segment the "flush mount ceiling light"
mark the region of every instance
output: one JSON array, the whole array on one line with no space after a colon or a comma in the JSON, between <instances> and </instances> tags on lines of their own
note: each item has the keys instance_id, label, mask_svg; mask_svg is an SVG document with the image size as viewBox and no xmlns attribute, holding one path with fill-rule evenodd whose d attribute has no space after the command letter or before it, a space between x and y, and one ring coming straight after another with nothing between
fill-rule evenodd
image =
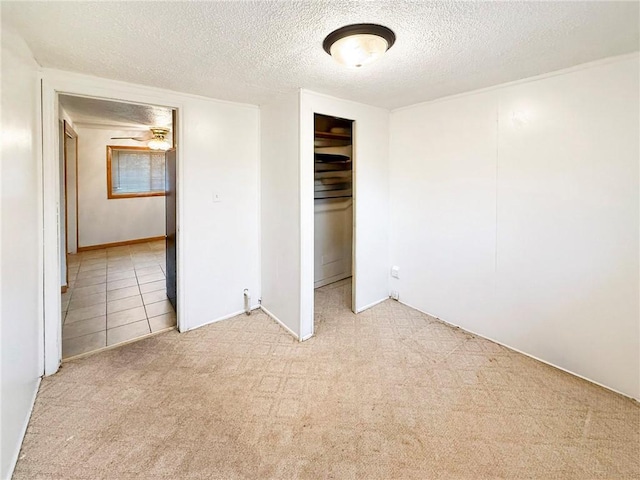
<instances>
[{"instance_id":1,"label":"flush mount ceiling light","mask_svg":"<svg viewBox=\"0 0 640 480\"><path fill-rule=\"evenodd\" d=\"M334 31L327 36L323 43L323 49L337 61L342 64L349 67L359 67L372 63L383 55L394 43L396 38L394 32L388 28L381 25L373 24L354 24L345 26Z\"/></svg>"}]
</instances>

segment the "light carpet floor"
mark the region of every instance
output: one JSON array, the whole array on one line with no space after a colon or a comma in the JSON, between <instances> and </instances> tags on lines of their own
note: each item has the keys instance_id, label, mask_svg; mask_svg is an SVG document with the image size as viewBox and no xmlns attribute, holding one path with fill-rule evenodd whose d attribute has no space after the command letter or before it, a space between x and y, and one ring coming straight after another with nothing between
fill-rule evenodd
<instances>
[{"instance_id":1,"label":"light carpet floor","mask_svg":"<svg viewBox=\"0 0 640 480\"><path fill-rule=\"evenodd\" d=\"M256 312L182 334L171 332L65 364L59 373L43 380L15 472L15 479L125 479L132 478L159 479L333 479L534 478L545 479L640 478L640 408L637 403L493 343L468 334L390 300L356 316L349 311L350 284L343 282L316 291L316 337L300 344L264 314Z\"/></svg>"}]
</instances>

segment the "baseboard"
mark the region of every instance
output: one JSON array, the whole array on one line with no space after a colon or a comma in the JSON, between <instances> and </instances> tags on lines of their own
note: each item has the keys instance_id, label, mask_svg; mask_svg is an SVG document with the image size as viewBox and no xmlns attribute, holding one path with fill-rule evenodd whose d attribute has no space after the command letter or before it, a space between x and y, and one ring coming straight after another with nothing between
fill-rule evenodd
<instances>
[{"instance_id":1,"label":"baseboard","mask_svg":"<svg viewBox=\"0 0 640 480\"><path fill-rule=\"evenodd\" d=\"M242 314L246 314L245 309L226 315L196 326L184 330L184 332L195 330L221 321L227 320ZM251 311L260 309L260 305L256 305L251 307Z\"/></svg>"},{"instance_id":2,"label":"baseboard","mask_svg":"<svg viewBox=\"0 0 640 480\"><path fill-rule=\"evenodd\" d=\"M123 246L156 241L163 240L167 237L164 235L162 236L152 237L136 239L118 242L109 243L78 247L78 253L88 251Z\"/></svg>"},{"instance_id":3,"label":"baseboard","mask_svg":"<svg viewBox=\"0 0 640 480\"><path fill-rule=\"evenodd\" d=\"M344 273L332 276L325 279L314 282L314 289L318 288L343 280L347 278L351 278L352 274L351 273L347 274Z\"/></svg>"},{"instance_id":4,"label":"baseboard","mask_svg":"<svg viewBox=\"0 0 640 480\"><path fill-rule=\"evenodd\" d=\"M13 475L19 456L19 455L24 439L33 410L38 391L41 383L41 377L38 378L31 402L28 414L20 435L20 442L19 442L16 450L12 456L10 463L10 467L8 471L8 475L5 480L11 479Z\"/></svg>"},{"instance_id":5,"label":"baseboard","mask_svg":"<svg viewBox=\"0 0 640 480\"><path fill-rule=\"evenodd\" d=\"M381 299L367 305L361 308L356 310L356 313L360 313L377 305L389 299L389 297L386 297Z\"/></svg>"},{"instance_id":6,"label":"baseboard","mask_svg":"<svg viewBox=\"0 0 640 480\"><path fill-rule=\"evenodd\" d=\"M300 337L276 316L263 306L261 305L260 307L265 314L270 317L283 327L287 332L293 336L296 340L302 341L305 339L300 339Z\"/></svg>"},{"instance_id":7,"label":"baseboard","mask_svg":"<svg viewBox=\"0 0 640 480\"><path fill-rule=\"evenodd\" d=\"M415 307L405 302L397 300L402 304L417 311L430 316L447 325L461 330L474 336L484 339L502 346L508 349L560 370L566 373L584 380L588 382L637 402L640 402L640 398L636 398L593 380L564 368L545 360L523 351L496 340L477 333L442 319L432 314Z\"/></svg>"}]
</instances>

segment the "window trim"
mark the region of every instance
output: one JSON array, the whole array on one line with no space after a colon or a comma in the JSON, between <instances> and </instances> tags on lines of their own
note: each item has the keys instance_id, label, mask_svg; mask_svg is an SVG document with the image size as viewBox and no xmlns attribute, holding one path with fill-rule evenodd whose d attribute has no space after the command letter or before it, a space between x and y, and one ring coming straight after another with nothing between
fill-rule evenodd
<instances>
[{"instance_id":1,"label":"window trim","mask_svg":"<svg viewBox=\"0 0 640 480\"><path fill-rule=\"evenodd\" d=\"M166 196L166 191L158 192L148 192L132 193L114 194L112 187L112 170L111 166L112 160L112 153L113 149L120 150L129 150L140 151L157 152L157 150L153 150L147 147L112 145L107 145L107 198L110 199L132 198L147 197Z\"/></svg>"}]
</instances>

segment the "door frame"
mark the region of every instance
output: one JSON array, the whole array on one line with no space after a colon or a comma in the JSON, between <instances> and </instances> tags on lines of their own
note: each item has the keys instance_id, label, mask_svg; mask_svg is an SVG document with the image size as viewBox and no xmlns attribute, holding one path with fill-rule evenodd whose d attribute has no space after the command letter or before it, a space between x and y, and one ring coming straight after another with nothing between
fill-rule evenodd
<instances>
[{"instance_id":1,"label":"door frame","mask_svg":"<svg viewBox=\"0 0 640 480\"><path fill-rule=\"evenodd\" d=\"M78 192L78 136L76 132L66 120L63 120L64 130L64 167L65 203L65 239L66 243L65 248L65 256L68 255L68 242L69 234L68 211L68 183L67 179L68 165L67 138L74 139L75 145L76 158L75 165L75 217L76 232L75 230L76 253L79 243L79 216L78 201L79 197Z\"/></svg>"},{"instance_id":2,"label":"door frame","mask_svg":"<svg viewBox=\"0 0 640 480\"><path fill-rule=\"evenodd\" d=\"M315 217L314 182L314 158L315 114L343 118L352 121L352 258L352 275L351 279L352 293L352 312L358 313L358 299L357 226L357 217L358 213L357 202L357 156L357 148L359 119L349 114L348 109L334 108L320 104L311 97L307 97L305 90L299 92L300 164L299 170L300 180L299 189L300 217L300 341L306 340L313 336L315 329L314 287Z\"/></svg>"},{"instance_id":3,"label":"door frame","mask_svg":"<svg viewBox=\"0 0 640 480\"><path fill-rule=\"evenodd\" d=\"M40 218L42 222L42 259L43 297L42 302L44 375L51 375L57 372L62 360L62 336L60 278L60 243L58 223L60 214L59 118L58 99L59 94L65 94L111 100L126 103L157 105L175 109L178 121L176 132L178 143L184 138L182 130L184 105L182 100L170 92L155 88L135 85L65 72L44 69L40 72L41 102L40 108L41 118L41 150L42 160L39 178L41 185L41 203ZM182 181L182 150L177 144L177 212L177 280L178 300L177 327L181 332L186 324L184 316L184 292L181 284L183 263L182 235L180 224L183 217L183 206L181 201Z\"/></svg>"},{"instance_id":4,"label":"door frame","mask_svg":"<svg viewBox=\"0 0 640 480\"><path fill-rule=\"evenodd\" d=\"M62 294L67 292L69 283L68 266L69 225L68 218L69 205L68 200L68 138L74 140L76 156L75 163L75 199L76 213L75 217L76 235L76 252L78 243L78 180L77 176L78 172L78 157L77 153L78 141L78 136L67 120L63 120L62 136L63 140L62 173L63 177L64 193L64 246L60 241L60 248L64 250L64 255L60 256L64 259L65 277L65 284L61 289Z\"/></svg>"}]
</instances>

